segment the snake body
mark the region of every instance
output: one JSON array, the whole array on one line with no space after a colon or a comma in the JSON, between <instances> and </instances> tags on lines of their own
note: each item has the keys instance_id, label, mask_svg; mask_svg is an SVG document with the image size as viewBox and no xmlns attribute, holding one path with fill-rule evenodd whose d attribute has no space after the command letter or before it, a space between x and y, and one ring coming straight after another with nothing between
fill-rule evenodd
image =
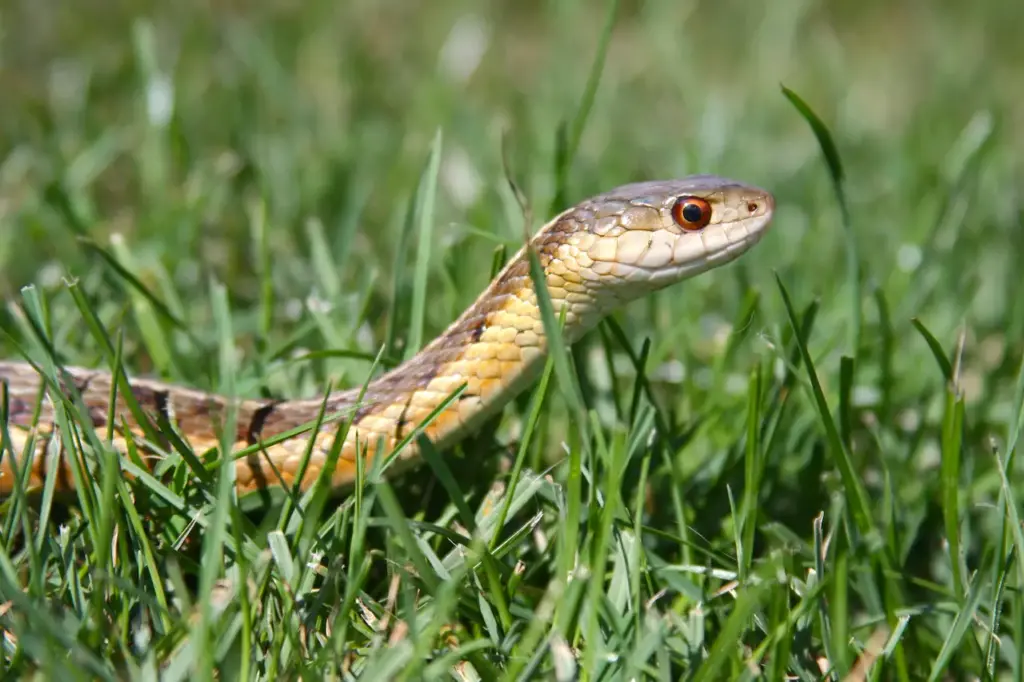
<instances>
[{"instance_id":1,"label":"snake body","mask_svg":"<svg viewBox=\"0 0 1024 682\"><path fill-rule=\"evenodd\" d=\"M535 379L544 362L547 343L525 247L514 256L467 310L441 334L405 363L371 381L360 398L360 389L335 392L319 398L281 401L262 399L237 401L233 453L246 448L250 453L235 459L235 484L239 495L280 484L308 489L321 473L339 431L336 421L281 440L273 438L317 421L321 411L351 419L330 482L333 489L347 488L355 480L358 456L366 463L391 452L416 427L440 449L448 447L492 416ZM532 237L530 244L539 257L556 317L564 313L564 338L571 344L612 309L638 297L734 260L758 241L771 221L775 199L763 189L716 176L700 175L681 179L628 184L588 199L554 217ZM0 384L5 384L8 420L0 450L0 494L10 494L19 480L33 489L42 486L49 471L55 475L57 491L73 491L76 482L55 421L52 391L76 389L98 434L105 434L109 421L115 425L110 446L124 454L130 437L148 466L175 450L143 440L142 432L120 390L110 412L114 378L109 372L75 367L63 368L63 386L48 385L32 363L0 362ZM131 379L131 394L148 419L169 425L198 456L218 446L229 402L226 397L152 380ZM415 438L405 444L395 461L411 461L419 454ZM444 404L431 422L421 423ZM86 472L93 467L85 456Z\"/></svg>"}]
</instances>

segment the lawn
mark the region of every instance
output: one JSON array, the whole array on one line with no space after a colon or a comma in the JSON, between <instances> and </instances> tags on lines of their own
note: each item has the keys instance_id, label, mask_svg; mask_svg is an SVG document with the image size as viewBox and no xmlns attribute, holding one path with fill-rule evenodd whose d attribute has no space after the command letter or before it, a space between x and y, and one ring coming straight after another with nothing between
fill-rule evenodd
<instances>
[{"instance_id":1,"label":"lawn","mask_svg":"<svg viewBox=\"0 0 1024 682\"><path fill-rule=\"evenodd\" d=\"M95 482L70 498L16 495L0 501L0 662L5 679L221 679L1024 680L1024 464L1014 450L1024 415L1024 300L1021 291L1024 67L1020 3L620 0L370 2L48 3L13 0L0 6L0 358L107 368L240 396L318 397L329 387L352 387L409 356L456 318L533 229L578 200L630 181L712 172L763 186L777 198L773 227L760 244L736 262L622 308L568 351L552 354L549 373L478 433L402 476L371 483L354 494L237 498L214 458L203 481L182 461L168 480L129 479L102 445L108 434L80 424Z\"/></svg>"}]
</instances>

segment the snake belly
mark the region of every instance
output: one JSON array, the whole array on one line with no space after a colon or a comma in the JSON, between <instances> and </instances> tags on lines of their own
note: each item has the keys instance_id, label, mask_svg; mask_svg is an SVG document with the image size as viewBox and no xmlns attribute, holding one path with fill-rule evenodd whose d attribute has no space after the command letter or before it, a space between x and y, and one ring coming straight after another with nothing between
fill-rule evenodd
<instances>
[{"instance_id":1,"label":"snake belly","mask_svg":"<svg viewBox=\"0 0 1024 682\"><path fill-rule=\"evenodd\" d=\"M534 381L545 360L546 340L525 245L456 321L409 360L371 381L367 386L302 400L235 400L235 427L230 454L248 452L234 460L236 490L241 495L279 484L306 490L319 478L339 432L338 419L350 420L329 484L335 491L349 487L356 478L358 457L367 468L380 455L389 455L416 428L442 450L470 433ZM763 189L718 176L700 175L679 179L628 184L585 200L554 217L531 238L529 245L537 253L556 316L565 315L563 333L568 344L574 342L613 308L731 261L759 241L773 218L774 197ZM121 388L109 371L66 366L59 386L47 384L32 363L0 361L0 384L6 393L7 423L0 451L0 495L9 495L22 480L29 489L39 489L52 471L58 493L75 489L72 463L55 422L53 400L79 393L85 412L79 415L104 434L113 422L109 446L123 455L132 443L148 469L173 449L146 441ZM130 379L131 396L151 423L169 425L197 456L219 447L230 401L227 397L153 380ZM416 439L407 442L385 473L393 473L418 457ZM89 448L74 448L87 473L96 469ZM321 411L332 419L282 440L297 427L316 424Z\"/></svg>"}]
</instances>

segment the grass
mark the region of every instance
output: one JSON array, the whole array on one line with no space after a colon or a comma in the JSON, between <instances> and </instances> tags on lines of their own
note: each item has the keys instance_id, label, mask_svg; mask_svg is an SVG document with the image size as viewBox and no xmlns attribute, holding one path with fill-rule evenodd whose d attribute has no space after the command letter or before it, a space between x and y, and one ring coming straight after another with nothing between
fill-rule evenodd
<instances>
[{"instance_id":1,"label":"grass","mask_svg":"<svg viewBox=\"0 0 1024 682\"><path fill-rule=\"evenodd\" d=\"M100 366L238 395L319 396L330 386L355 386L411 354L471 302L500 264L552 210L626 181L707 171L770 187L779 203L774 228L756 249L732 265L622 309L573 348L556 348L540 381L478 434L447 453L426 447L420 469L337 500L324 493L236 500L222 460L171 442L169 480L143 476L133 452L119 462L103 446L106 430L66 430L65 446L98 453L77 497L15 495L0 502L0 658L5 676L65 679L581 679L1024 680L1023 466L1017 453L1024 406L1024 304L1020 292L1021 57L1013 2L952 6L783 0L755 10L745 3L467 3L445 0L419 6L311 1L228 7L186 3L91 10L23 3L0 8L0 290L0 358L29 357L53 381L60 363ZM61 423L80 423L81 408L72 394L56 408Z\"/></svg>"}]
</instances>

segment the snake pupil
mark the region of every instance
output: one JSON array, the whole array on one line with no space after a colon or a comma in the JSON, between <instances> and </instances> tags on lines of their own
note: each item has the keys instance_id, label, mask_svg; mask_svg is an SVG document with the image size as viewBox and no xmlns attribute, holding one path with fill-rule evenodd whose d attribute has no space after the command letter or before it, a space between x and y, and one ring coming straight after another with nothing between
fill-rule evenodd
<instances>
[{"instance_id":1,"label":"snake pupil","mask_svg":"<svg viewBox=\"0 0 1024 682\"><path fill-rule=\"evenodd\" d=\"M701 207L694 203L688 203L683 207L682 214L685 221L692 223L696 223L700 222L702 215Z\"/></svg>"}]
</instances>

